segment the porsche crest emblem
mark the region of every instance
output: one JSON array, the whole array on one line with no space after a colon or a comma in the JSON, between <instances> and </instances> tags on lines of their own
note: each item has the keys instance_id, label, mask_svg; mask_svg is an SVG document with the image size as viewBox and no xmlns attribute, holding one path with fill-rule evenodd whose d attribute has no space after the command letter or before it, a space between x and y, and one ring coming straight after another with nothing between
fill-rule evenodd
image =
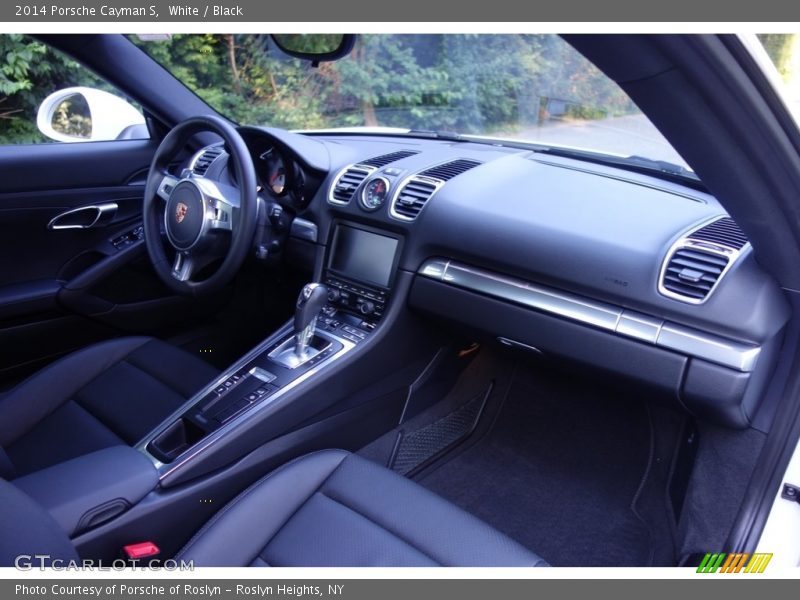
<instances>
[{"instance_id":1,"label":"porsche crest emblem","mask_svg":"<svg viewBox=\"0 0 800 600\"><path fill-rule=\"evenodd\" d=\"M185 219L188 209L188 205L182 202L178 202L176 206L175 217L177 223L179 224Z\"/></svg>"}]
</instances>

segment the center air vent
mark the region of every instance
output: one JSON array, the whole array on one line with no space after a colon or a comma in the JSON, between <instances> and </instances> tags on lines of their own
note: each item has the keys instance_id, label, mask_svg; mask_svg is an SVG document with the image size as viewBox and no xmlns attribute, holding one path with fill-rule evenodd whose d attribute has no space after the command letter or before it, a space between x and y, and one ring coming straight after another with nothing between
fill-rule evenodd
<instances>
[{"instance_id":1,"label":"center air vent","mask_svg":"<svg viewBox=\"0 0 800 600\"><path fill-rule=\"evenodd\" d=\"M706 300L748 243L747 238L731 217L723 217L686 234L673 246L662 269L659 285L659 290L663 295L689 303L700 304Z\"/></svg>"},{"instance_id":2,"label":"center air vent","mask_svg":"<svg viewBox=\"0 0 800 600\"><path fill-rule=\"evenodd\" d=\"M359 187L369 174L373 172L376 168L358 165L354 165L346 169L336 178L331 189L329 200L334 203L341 204L346 204L350 202Z\"/></svg>"},{"instance_id":3,"label":"center air vent","mask_svg":"<svg viewBox=\"0 0 800 600\"><path fill-rule=\"evenodd\" d=\"M412 220L416 218L421 211L425 204L442 183L419 177L413 177L403 185L394 202L391 209L393 216L406 220Z\"/></svg>"},{"instance_id":4,"label":"center air vent","mask_svg":"<svg viewBox=\"0 0 800 600\"><path fill-rule=\"evenodd\" d=\"M445 182L481 164L477 161L468 159L459 159L432 167L418 174L411 177L402 184L392 203L390 211L391 215L402 220L410 221L416 218L433 195Z\"/></svg>"},{"instance_id":5,"label":"center air vent","mask_svg":"<svg viewBox=\"0 0 800 600\"><path fill-rule=\"evenodd\" d=\"M224 149L222 145L216 145L214 146L209 146L201 152L195 161L192 168L193 173L200 176L204 176L215 159L219 157L223 153Z\"/></svg>"}]
</instances>

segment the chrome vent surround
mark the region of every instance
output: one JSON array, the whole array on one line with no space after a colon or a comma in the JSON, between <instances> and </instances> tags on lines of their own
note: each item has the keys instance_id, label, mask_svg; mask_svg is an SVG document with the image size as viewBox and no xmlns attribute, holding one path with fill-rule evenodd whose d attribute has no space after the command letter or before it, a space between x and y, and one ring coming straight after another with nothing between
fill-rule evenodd
<instances>
[{"instance_id":1,"label":"chrome vent surround","mask_svg":"<svg viewBox=\"0 0 800 600\"><path fill-rule=\"evenodd\" d=\"M747 238L731 217L720 217L689 232L676 242L670 249L663 264L659 278L658 290L664 296L691 304L702 304L707 300L727 272L749 244Z\"/></svg>"},{"instance_id":2,"label":"chrome vent surround","mask_svg":"<svg viewBox=\"0 0 800 600\"><path fill-rule=\"evenodd\" d=\"M211 165L224 151L224 147L220 144L217 145L209 146L200 151L193 160L191 164L191 170L195 175L204 176L207 172Z\"/></svg>"},{"instance_id":3,"label":"chrome vent surround","mask_svg":"<svg viewBox=\"0 0 800 600\"><path fill-rule=\"evenodd\" d=\"M357 190L367 177L377 169L374 167L358 164L347 167L338 173L329 191L329 202L336 204L345 205L349 203L355 195Z\"/></svg>"},{"instance_id":4,"label":"chrome vent surround","mask_svg":"<svg viewBox=\"0 0 800 600\"><path fill-rule=\"evenodd\" d=\"M329 191L328 199L330 203L345 205L350 202L364 181L375 171L393 162L418 154L418 151L403 150L377 156L346 167L337 174Z\"/></svg>"},{"instance_id":5,"label":"chrome vent surround","mask_svg":"<svg viewBox=\"0 0 800 600\"><path fill-rule=\"evenodd\" d=\"M420 213L426 204L436 192L449 180L481 164L479 161L468 159L457 159L427 169L408 178L399 185L390 205L390 214L395 218L406 221L413 221Z\"/></svg>"}]
</instances>

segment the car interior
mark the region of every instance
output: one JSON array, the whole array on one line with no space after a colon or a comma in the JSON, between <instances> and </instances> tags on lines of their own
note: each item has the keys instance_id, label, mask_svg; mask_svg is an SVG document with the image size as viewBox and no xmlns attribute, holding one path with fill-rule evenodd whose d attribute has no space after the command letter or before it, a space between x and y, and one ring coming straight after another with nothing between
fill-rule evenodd
<instances>
[{"instance_id":1,"label":"car interior","mask_svg":"<svg viewBox=\"0 0 800 600\"><path fill-rule=\"evenodd\" d=\"M218 114L128 39L119 35L43 35L38 38L80 61L143 107L149 139L1 147L3 235L0 239L0 481L2 563L22 553L111 561L130 543L153 542L162 557L184 558L206 566L685 566L712 551L753 551L796 429L797 404L792 398L795 352L796 177L787 166L798 154L776 150L794 144L780 109L733 36L573 35L564 39L622 87L700 176L692 179L526 144L497 144L440 133L299 132L232 122Z\"/></svg>"}]
</instances>

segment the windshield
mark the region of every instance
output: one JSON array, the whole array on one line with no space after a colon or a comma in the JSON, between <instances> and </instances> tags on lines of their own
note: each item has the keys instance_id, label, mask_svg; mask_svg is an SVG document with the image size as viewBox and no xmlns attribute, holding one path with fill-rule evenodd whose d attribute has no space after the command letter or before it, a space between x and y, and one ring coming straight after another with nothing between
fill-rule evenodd
<instances>
[{"instance_id":1,"label":"windshield","mask_svg":"<svg viewBox=\"0 0 800 600\"><path fill-rule=\"evenodd\" d=\"M571 147L621 156L637 156L687 166L683 160L625 93L557 35L474 35L436 34L414 35L361 34L348 58L315 66L286 56L275 47L268 36L228 35L175 35L160 42L130 38L219 112L239 123L305 130L375 127L448 132Z\"/></svg>"}]
</instances>

